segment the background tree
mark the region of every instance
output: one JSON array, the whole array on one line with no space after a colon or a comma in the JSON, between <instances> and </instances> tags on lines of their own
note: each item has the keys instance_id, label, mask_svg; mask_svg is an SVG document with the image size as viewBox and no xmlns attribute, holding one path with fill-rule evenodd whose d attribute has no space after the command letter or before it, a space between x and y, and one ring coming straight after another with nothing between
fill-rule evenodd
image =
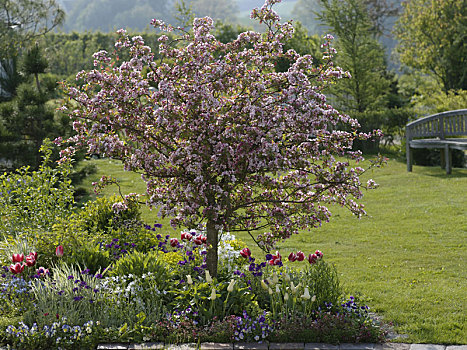
<instances>
[{"instance_id":1,"label":"background tree","mask_svg":"<svg viewBox=\"0 0 467 350\"><path fill-rule=\"evenodd\" d=\"M55 0L0 0L0 59L8 58L17 54L18 50L34 39L51 31L63 22L65 16L64 11L60 8Z\"/></svg>"},{"instance_id":2,"label":"background tree","mask_svg":"<svg viewBox=\"0 0 467 350\"><path fill-rule=\"evenodd\" d=\"M437 78L446 93L452 89L456 90L460 89L467 90L467 8L465 0L410 0L402 3L403 11L396 25L395 32L396 36L399 41L398 50L401 62L406 65L430 74Z\"/></svg>"},{"instance_id":3,"label":"background tree","mask_svg":"<svg viewBox=\"0 0 467 350\"><path fill-rule=\"evenodd\" d=\"M18 86L15 98L11 101L0 104L0 124L2 124L3 133L0 145L0 158L10 159L14 168L25 165L30 165L35 169L39 164L40 159L39 150L45 137L54 138L65 133L69 121L55 114L53 105L47 102L54 96L56 86L56 79L52 76L46 76L40 77L45 71L47 64L38 46L35 46L26 53L22 63L22 72L26 80Z\"/></svg>"},{"instance_id":4,"label":"background tree","mask_svg":"<svg viewBox=\"0 0 467 350\"><path fill-rule=\"evenodd\" d=\"M328 27L330 32L337 36L337 45L338 53L336 62L351 73L352 78L343 82L334 88L332 92L336 97L336 104L347 112L363 112L371 108L384 108L386 103L385 99L391 82L387 78L384 51L377 39L379 32L370 18L367 4L362 0L320 0L321 13L317 14L319 20Z\"/></svg>"},{"instance_id":5,"label":"background tree","mask_svg":"<svg viewBox=\"0 0 467 350\"><path fill-rule=\"evenodd\" d=\"M129 38L123 31L115 47L130 50L132 58L118 66L114 56L102 51L94 54L97 69L77 75L86 82L82 87L65 86L65 91L73 101L68 112L74 120L73 125L77 135L69 140L73 145L62 152L64 156L73 153L75 146L86 146L89 152L102 154L123 160L126 170L141 172L147 184L146 203L158 209L160 215L172 217L171 225L191 228L203 226L207 233L207 243L212 247L207 254L207 266L213 275L217 275L217 255L218 235L223 231L247 231L262 248L270 249L276 242L287 238L303 229L311 229L328 220L331 215L324 203L337 203L348 208L356 215L363 215L364 209L355 201L362 196L359 176L365 170L339 158L347 156L361 161L361 153L349 151L356 137L367 138L371 136L356 133L357 122L340 113L327 103L322 91L327 85L343 75L342 70L330 63L333 49L327 40L324 44L329 56L324 66L314 66L310 55L301 56L292 50L282 54L283 43L291 38L294 29L289 23L279 24L277 14L270 8L278 0L267 0L265 8L253 10L252 16L266 24L269 29L264 35L253 32L242 33L232 42L223 44L210 34L213 24L211 18L201 18L194 21L192 34L185 34L182 38L188 41L186 46L172 47L167 36L161 36L159 52L170 60L156 64L152 51L140 37ZM274 61L284 54L292 64L288 72L274 72ZM252 232L266 228L271 230L254 237ZM345 125L353 131L338 131L337 124ZM170 30L163 22L154 20L155 26ZM149 89L150 85L157 86L155 92Z\"/></svg>"}]
</instances>

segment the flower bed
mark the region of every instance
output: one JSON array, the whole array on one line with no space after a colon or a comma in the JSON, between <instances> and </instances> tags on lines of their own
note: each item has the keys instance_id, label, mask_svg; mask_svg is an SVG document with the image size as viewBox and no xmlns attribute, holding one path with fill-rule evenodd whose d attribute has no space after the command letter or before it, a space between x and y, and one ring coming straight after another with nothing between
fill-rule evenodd
<instances>
[{"instance_id":1,"label":"flower bed","mask_svg":"<svg viewBox=\"0 0 467 350\"><path fill-rule=\"evenodd\" d=\"M160 225L143 227L144 237L155 244L146 250L138 248L147 246L147 242L129 241L115 238L97 243L99 253L107 253L109 264L98 268L91 266L81 267L66 256L71 254L59 246L55 251L55 260L48 268L39 266L42 256L34 252L25 256L22 251L11 256L12 265L3 269L1 306L4 315L22 315L22 321L2 329L2 340L18 348L78 348L95 346L99 342L126 342L161 341L165 343L259 341L290 342L378 342L384 340L384 332L369 317L367 306L362 305L353 297L344 299L335 268L325 261L323 253L319 251L307 255L302 252L291 252L285 267L281 253L267 254L264 259L254 258L245 244L229 234L222 234L219 249L219 272L217 278L212 278L206 268L205 259L207 247L203 233L195 231L183 232L179 238L163 234Z\"/></svg>"}]
</instances>

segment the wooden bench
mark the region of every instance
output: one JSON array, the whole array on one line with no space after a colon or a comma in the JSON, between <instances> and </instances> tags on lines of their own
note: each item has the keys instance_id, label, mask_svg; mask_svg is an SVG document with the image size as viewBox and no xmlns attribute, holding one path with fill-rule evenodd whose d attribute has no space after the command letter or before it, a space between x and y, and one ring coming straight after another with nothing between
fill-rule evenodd
<instances>
[{"instance_id":1,"label":"wooden bench","mask_svg":"<svg viewBox=\"0 0 467 350\"><path fill-rule=\"evenodd\" d=\"M406 143L407 165L407 171L411 172L413 159L412 148L430 148L441 149L441 167L446 169L446 173L450 174L452 170L452 158L451 149L467 150L467 138L455 138L461 136L467 136L467 109L460 109L462 110L449 111L432 115L414 121L406 125Z\"/></svg>"}]
</instances>

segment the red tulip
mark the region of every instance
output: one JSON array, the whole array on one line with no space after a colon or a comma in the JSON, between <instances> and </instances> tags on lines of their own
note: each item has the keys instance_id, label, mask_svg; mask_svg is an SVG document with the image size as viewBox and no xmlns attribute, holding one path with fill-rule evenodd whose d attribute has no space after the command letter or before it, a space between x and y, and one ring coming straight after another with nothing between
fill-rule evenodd
<instances>
[{"instance_id":1,"label":"red tulip","mask_svg":"<svg viewBox=\"0 0 467 350\"><path fill-rule=\"evenodd\" d=\"M21 264L18 261L17 263L13 265L13 264L9 266L10 271L14 274L18 274L22 272L23 272L24 268L25 265Z\"/></svg>"},{"instance_id":2,"label":"red tulip","mask_svg":"<svg viewBox=\"0 0 467 350\"><path fill-rule=\"evenodd\" d=\"M198 237L195 237L194 242L195 244L199 245L203 244L202 239L200 236L196 236Z\"/></svg>"},{"instance_id":3,"label":"red tulip","mask_svg":"<svg viewBox=\"0 0 467 350\"><path fill-rule=\"evenodd\" d=\"M64 250L63 246L59 245L58 247L57 245L56 252L56 256L61 257L64 255Z\"/></svg>"},{"instance_id":4,"label":"red tulip","mask_svg":"<svg viewBox=\"0 0 467 350\"><path fill-rule=\"evenodd\" d=\"M280 265L282 258L279 252L277 250L275 255L272 255L272 259L270 261L269 259L269 264L272 265Z\"/></svg>"},{"instance_id":5,"label":"red tulip","mask_svg":"<svg viewBox=\"0 0 467 350\"><path fill-rule=\"evenodd\" d=\"M171 238L170 240L170 244L172 247L176 247L179 243L178 239L176 238Z\"/></svg>"},{"instance_id":6,"label":"red tulip","mask_svg":"<svg viewBox=\"0 0 467 350\"><path fill-rule=\"evenodd\" d=\"M316 250L315 253L317 255L318 259L321 259L322 258L324 254L319 250Z\"/></svg>"},{"instance_id":7,"label":"red tulip","mask_svg":"<svg viewBox=\"0 0 467 350\"><path fill-rule=\"evenodd\" d=\"M299 261L303 261L305 259L305 255L302 251L298 251L296 255L297 255L297 260Z\"/></svg>"},{"instance_id":8,"label":"red tulip","mask_svg":"<svg viewBox=\"0 0 467 350\"><path fill-rule=\"evenodd\" d=\"M37 260L38 254L37 252L32 252L28 254L30 255L28 256L31 256L35 259L33 260Z\"/></svg>"},{"instance_id":9,"label":"red tulip","mask_svg":"<svg viewBox=\"0 0 467 350\"><path fill-rule=\"evenodd\" d=\"M192 239L192 235L190 233L182 232L181 235L181 239L183 240L187 239L186 240L190 241Z\"/></svg>"},{"instance_id":10,"label":"red tulip","mask_svg":"<svg viewBox=\"0 0 467 350\"><path fill-rule=\"evenodd\" d=\"M201 238L203 243L206 244L207 242L207 237L206 236L202 236Z\"/></svg>"},{"instance_id":11,"label":"red tulip","mask_svg":"<svg viewBox=\"0 0 467 350\"><path fill-rule=\"evenodd\" d=\"M18 263L23 261L24 259L24 255L22 254L13 254L12 257L12 262L14 263Z\"/></svg>"},{"instance_id":12,"label":"red tulip","mask_svg":"<svg viewBox=\"0 0 467 350\"><path fill-rule=\"evenodd\" d=\"M251 256L251 252L249 248L245 247L247 248L245 248L240 251L240 255L245 258L247 258Z\"/></svg>"},{"instance_id":13,"label":"red tulip","mask_svg":"<svg viewBox=\"0 0 467 350\"><path fill-rule=\"evenodd\" d=\"M315 254L309 254L308 259L309 263L312 264L316 263L318 259L317 255Z\"/></svg>"},{"instance_id":14,"label":"red tulip","mask_svg":"<svg viewBox=\"0 0 467 350\"><path fill-rule=\"evenodd\" d=\"M34 266L36 262L36 259L35 261L34 256L27 256L26 259L26 265L29 267Z\"/></svg>"},{"instance_id":15,"label":"red tulip","mask_svg":"<svg viewBox=\"0 0 467 350\"><path fill-rule=\"evenodd\" d=\"M293 252L291 252L288 257L288 260L292 262L296 261L297 259L297 255Z\"/></svg>"}]
</instances>

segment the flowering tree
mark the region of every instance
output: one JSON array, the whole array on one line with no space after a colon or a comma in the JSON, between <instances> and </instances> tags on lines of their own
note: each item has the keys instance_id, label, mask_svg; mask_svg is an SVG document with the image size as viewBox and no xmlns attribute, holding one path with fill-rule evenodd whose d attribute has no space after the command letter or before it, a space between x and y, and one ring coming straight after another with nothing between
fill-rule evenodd
<instances>
[{"instance_id":1,"label":"flowering tree","mask_svg":"<svg viewBox=\"0 0 467 350\"><path fill-rule=\"evenodd\" d=\"M349 162L335 156L349 156L358 161L362 159L360 152L351 152L352 141L356 138L368 138L372 135L356 133L358 123L328 105L322 89L347 74L332 64L333 49L330 45L330 35L324 43L326 65L315 67L309 55L300 56L292 50L283 53L282 46L294 34L291 23L281 24L271 5L281 0L267 0L262 8L253 10L251 16L266 24L267 33L243 32L233 41L224 45L210 34L214 22L208 17L194 19L192 34L184 32L177 42L187 41L186 46L172 44L166 35L161 35L159 51L164 60L156 62L154 54L138 35L130 39L123 30L119 31L121 37L116 44L117 50L130 50L131 60L120 63L104 50L94 55L96 69L77 74L86 83L81 87L65 85L65 90L73 102L65 108L73 119L77 135L69 140L75 146L86 146L89 153L99 153L123 160L125 170L140 172L147 184L147 191L143 196L149 206L158 207L160 215L173 217L171 225L193 228L205 224L209 246L207 264L211 274L216 275L218 235L221 231L249 231L270 228L270 232L261 234L254 239L265 249L272 247L275 242L289 237L300 229L315 227L328 220L331 214L323 204L335 202L347 207L356 215L364 214L363 206L354 201L362 196L359 177L365 169L349 167ZM287 58L292 64L287 72L275 72L274 64L279 57ZM179 30L154 19L154 26L166 31ZM71 146L62 152L64 156L74 153ZM371 180L365 187L374 187ZM350 131L338 130L339 125Z\"/></svg>"}]
</instances>

